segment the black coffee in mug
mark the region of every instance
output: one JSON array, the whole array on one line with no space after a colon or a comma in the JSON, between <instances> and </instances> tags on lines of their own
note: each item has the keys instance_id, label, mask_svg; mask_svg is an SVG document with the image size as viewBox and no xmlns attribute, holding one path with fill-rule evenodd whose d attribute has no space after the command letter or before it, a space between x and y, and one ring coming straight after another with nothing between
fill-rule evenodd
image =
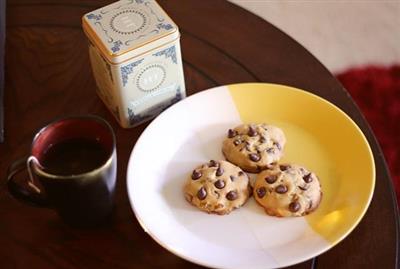
<instances>
[{"instance_id":1,"label":"black coffee in mug","mask_svg":"<svg viewBox=\"0 0 400 269\"><path fill-rule=\"evenodd\" d=\"M9 168L7 181L9 192L16 198L34 205L48 207L55 209L64 221L74 226L89 226L96 225L111 214L113 206L113 198L116 181L116 158L115 135L110 125L102 119L96 116L79 116L62 119L49 124L37 133L32 143L30 156L14 163ZM30 176L27 187L18 183L13 177L25 167L28 171Z\"/></svg>"},{"instance_id":2,"label":"black coffee in mug","mask_svg":"<svg viewBox=\"0 0 400 269\"><path fill-rule=\"evenodd\" d=\"M45 171L52 174L63 175L72 175L86 173L100 166L105 163L108 157L108 152L98 141L82 138L72 138L50 146L44 154L42 164L44 172Z\"/></svg>"}]
</instances>

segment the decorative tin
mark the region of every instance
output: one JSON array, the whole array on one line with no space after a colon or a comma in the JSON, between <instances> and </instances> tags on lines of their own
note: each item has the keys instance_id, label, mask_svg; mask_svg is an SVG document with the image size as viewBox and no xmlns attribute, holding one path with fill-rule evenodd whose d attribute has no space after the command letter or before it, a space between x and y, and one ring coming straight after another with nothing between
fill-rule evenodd
<instances>
[{"instance_id":1,"label":"decorative tin","mask_svg":"<svg viewBox=\"0 0 400 269\"><path fill-rule=\"evenodd\" d=\"M99 96L114 115L122 127L126 128L135 126L154 117L169 106L185 97L185 88L179 39L180 35L177 26L154 0L122 0L84 15L82 19L83 28L89 40L89 52L93 73L98 87L97 91Z\"/></svg>"}]
</instances>

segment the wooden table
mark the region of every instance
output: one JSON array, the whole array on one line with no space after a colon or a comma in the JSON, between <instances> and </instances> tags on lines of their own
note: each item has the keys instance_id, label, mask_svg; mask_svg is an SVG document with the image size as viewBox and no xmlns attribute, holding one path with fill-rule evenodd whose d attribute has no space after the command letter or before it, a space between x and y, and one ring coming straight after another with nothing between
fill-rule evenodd
<instances>
[{"instance_id":1,"label":"wooden table","mask_svg":"<svg viewBox=\"0 0 400 269\"><path fill-rule=\"evenodd\" d=\"M3 103L4 81L4 62L5 30L5 20L6 8L6 4L5 0L0 0L0 143L3 142L4 135L3 132L4 119L3 114L4 110L3 107Z\"/></svg>"},{"instance_id":2,"label":"wooden table","mask_svg":"<svg viewBox=\"0 0 400 269\"><path fill-rule=\"evenodd\" d=\"M23 156L28 152L33 135L39 128L57 117L73 114L88 113L100 115L109 121L116 132L118 143L118 179L115 215L109 225L92 230L74 230L62 223L53 211L28 207L11 198L2 186L0 193L0 268L196 268L197 266L173 255L161 247L143 231L132 213L126 192L125 174L128 160L133 145L147 124L128 130L120 128L95 93L95 84L90 70L86 40L81 28L80 18L85 13L105 5L111 1L67 0L8 0L7 12L5 123L5 143L0 145L0 172L3 185L5 181L5 172L11 161ZM381 151L373 134L349 95L325 67L300 45L281 31L254 15L225 1L213 0L159 0L161 4L181 28L182 36L181 40L188 95L218 85L241 82L258 81L286 84L305 89L324 97L339 106L357 122L367 137L374 153L377 170L377 179L375 193L368 212L354 231L336 247L314 259L295 266L294 268L391 268L398 266L399 239L398 214L388 170Z\"/></svg>"}]
</instances>

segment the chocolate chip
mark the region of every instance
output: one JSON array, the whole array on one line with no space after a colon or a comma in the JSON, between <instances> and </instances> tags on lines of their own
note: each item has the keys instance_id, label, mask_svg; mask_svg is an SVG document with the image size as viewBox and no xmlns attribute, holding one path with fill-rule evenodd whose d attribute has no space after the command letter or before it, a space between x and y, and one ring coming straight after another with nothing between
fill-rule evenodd
<instances>
[{"instance_id":1,"label":"chocolate chip","mask_svg":"<svg viewBox=\"0 0 400 269\"><path fill-rule=\"evenodd\" d=\"M230 129L228 131L228 138L232 138L236 136L237 134L238 133L234 130Z\"/></svg>"},{"instance_id":2,"label":"chocolate chip","mask_svg":"<svg viewBox=\"0 0 400 269\"><path fill-rule=\"evenodd\" d=\"M239 140L234 140L233 144L234 142L234 145L238 146L237 145L241 144L241 141Z\"/></svg>"},{"instance_id":3,"label":"chocolate chip","mask_svg":"<svg viewBox=\"0 0 400 269\"><path fill-rule=\"evenodd\" d=\"M218 167L217 171L216 172L216 176L219 176L223 175L224 171L225 170L221 167Z\"/></svg>"},{"instance_id":4,"label":"chocolate chip","mask_svg":"<svg viewBox=\"0 0 400 269\"><path fill-rule=\"evenodd\" d=\"M293 202L289 204L289 210L292 212L296 212L300 210L301 206L299 202L295 201L296 202Z\"/></svg>"},{"instance_id":5,"label":"chocolate chip","mask_svg":"<svg viewBox=\"0 0 400 269\"><path fill-rule=\"evenodd\" d=\"M235 176L231 175L230 178L231 181L234 182L236 178ZM239 173L240 173L240 172L239 171Z\"/></svg>"},{"instance_id":6,"label":"chocolate chip","mask_svg":"<svg viewBox=\"0 0 400 269\"><path fill-rule=\"evenodd\" d=\"M299 186L298 185L299 189L300 189L304 191L306 191L308 188L307 187Z\"/></svg>"},{"instance_id":7,"label":"chocolate chip","mask_svg":"<svg viewBox=\"0 0 400 269\"><path fill-rule=\"evenodd\" d=\"M218 167L218 163L214 160L210 160L209 165L209 167Z\"/></svg>"},{"instance_id":8,"label":"chocolate chip","mask_svg":"<svg viewBox=\"0 0 400 269\"><path fill-rule=\"evenodd\" d=\"M230 191L226 194L226 198L231 201L236 200L238 197L238 195L236 191Z\"/></svg>"},{"instance_id":9,"label":"chocolate chip","mask_svg":"<svg viewBox=\"0 0 400 269\"><path fill-rule=\"evenodd\" d=\"M244 172L243 171L239 171L238 174L240 176L244 175Z\"/></svg>"},{"instance_id":10,"label":"chocolate chip","mask_svg":"<svg viewBox=\"0 0 400 269\"><path fill-rule=\"evenodd\" d=\"M308 174L304 176L303 175L303 180L307 183L313 182L312 181L313 179L310 172L309 174Z\"/></svg>"},{"instance_id":11,"label":"chocolate chip","mask_svg":"<svg viewBox=\"0 0 400 269\"><path fill-rule=\"evenodd\" d=\"M265 196L266 192L266 188L265 187L261 187L256 190L257 195L259 198L263 198Z\"/></svg>"},{"instance_id":12,"label":"chocolate chip","mask_svg":"<svg viewBox=\"0 0 400 269\"><path fill-rule=\"evenodd\" d=\"M308 207L308 209L311 209L313 205L312 201L310 201L310 203Z\"/></svg>"},{"instance_id":13,"label":"chocolate chip","mask_svg":"<svg viewBox=\"0 0 400 269\"><path fill-rule=\"evenodd\" d=\"M272 144L276 146L278 150L282 150L282 146L279 144L281 143L275 142Z\"/></svg>"},{"instance_id":14,"label":"chocolate chip","mask_svg":"<svg viewBox=\"0 0 400 269\"><path fill-rule=\"evenodd\" d=\"M253 137L259 134L257 132L256 129L252 126L250 126L248 131L248 135L251 137Z\"/></svg>"},{"instance_id":15,"label":"chocolate chip","mask_svg":"<svg viewBox=\"0 0 400 269\"><path fill-rule=\"evenodd\" d=\"M253 153L251 154L249 154L249 159L254 162L256 162L260 161L261 157L260 155Z\"/></svg>"},{"instance_id":16,"label":"chocolate chip","mask_svg":"<svg viewBox=\"0 0 400 269\"><path fill-rule=\"evenodd\" d=\"M264 137L260 137L260 141L259 139L260 143L264 143L268 140Z\"/></svg>"},{"instance_id":17,"label":"chocolate chip","mask_svg":"<svg viewBox=\"0 0 400 269\"><path fill-rule=\"evenodd\" d=\"M288 165L281 165L279 166L281 171L285 171L289 168L291 167Z\"/></svg>"},{"instance_id":18,"label":"chocolate chip","mask_svg":"<svg viewBox=\"0 0 400 269\"><path fill-rule=\"evenodd\" d=\"M266 182L270 184L271 184L275 183L278 177L277 175L270 175L272 176L267 176L265 179Z\"/></svg>"},{"instance_id":19,"label":"chocolate chip","mask_svg":"<svg viewBox=\"0 0 400 269\"><path fill-rule=\"evenodd\" d=\"M223 189L225 186L225 182L222 180L217 180L214 184L216 188L221 189Z\"/></svg>"},{"instance_id":20,"label":"chocolate chip","mask_svg":"<svg viewBox=\"0 0 400 269\"><path fill-rule=\"evenodd\" d=\"M275 149L273 148L269 148L265 151L268 153L273 154L275 151Z\"/></svg>"},{"instance_id":21,"label":"chocolate chip","mask_svg":"<svg viewBox=\"0 0 400 269\"><path fill-rule=\"evenodd\" d=\"M280 185L276 187L275 190L277 193L282 194L286 193L288 190L287 186L283 185Z\"/></svg>"},{"instance_id":22,"label":"chocolate chip","mask_svg":"<svg viewBox=\"0 0 400 269\"><path fill-rule=\"evenodd\" d=\"M201 187L197 193L197 195L198 199L203 200L206 198L207 194L207 192L204 187Z\"/></svg>"},{"instance_id":23,"label":"chocolate chip","mask_svg":"<svg viewBox=\"0 0 400 269\"><path fill-rule=\"evenodd\" d=\"M203 174L199 171L194 170L191 177L194 181L195 180L199 179L202 175Z\"/></svg>"}]
</instances>

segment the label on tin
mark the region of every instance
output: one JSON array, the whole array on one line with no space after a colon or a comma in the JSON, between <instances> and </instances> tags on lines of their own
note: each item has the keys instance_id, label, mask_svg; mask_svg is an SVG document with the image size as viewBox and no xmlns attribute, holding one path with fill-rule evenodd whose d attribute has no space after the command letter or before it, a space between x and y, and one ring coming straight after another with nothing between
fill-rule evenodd
<instances>
[{"instance_id":1,"label":"label on tin","mask_svg":"<svg viewBox=\"0 0 400 269\"><path fill-rule=\"evenodd\" d=\"M120 67L124 95L130 124L133 125L138 122L143 121L156 115L169 106L185 97L185 91L183 83L181 65L178 61L178 49L176 43L166 46L141 58Z\"/></svg>"}]
</instances>

